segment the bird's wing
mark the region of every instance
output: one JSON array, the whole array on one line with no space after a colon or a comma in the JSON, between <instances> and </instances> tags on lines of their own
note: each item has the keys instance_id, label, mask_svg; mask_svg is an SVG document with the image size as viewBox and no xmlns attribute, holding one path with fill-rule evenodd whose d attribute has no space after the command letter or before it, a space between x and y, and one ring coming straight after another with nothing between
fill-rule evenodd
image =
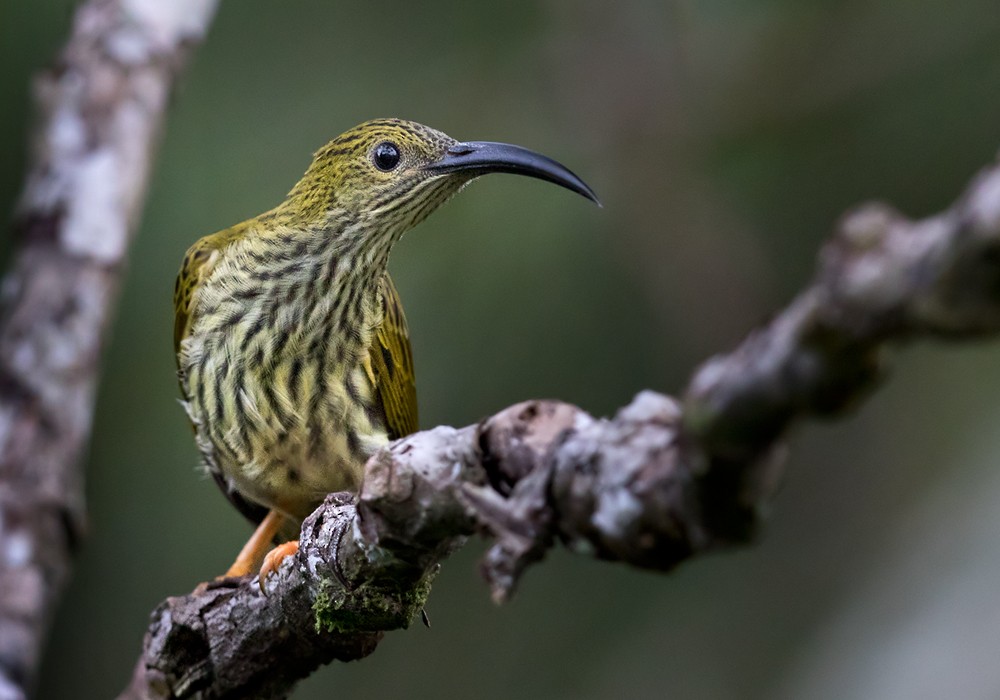
<instances>
[{"instance_id":1,"label":"bird's wing","mask_svg":"<svg viewBox=\"0 0 1000 700\"><path fill-rule=\"evenodd\" d=\"M418 429L418 418L414 367L406 322L399 297L390 276L386 273L383 277L381 287L381 298L384 313L381 326L377 329L375 339L369 353L377 394L381 400L390 439L396 439L414 432Z\"/></svg>"},{"instance_id":2,"label":"bird's wing","mask_svg":"<svg viewBox=\"0 0 1000 700\"><path fill-rule=\"evenodd\" d=\"M179 360L180 343L190 334L193 323L192 315L195 291L199 285L211 272L221 252L239 233L246 224L242 224L201 238L186 253L175 284L174 301L174 348ZM259 523L268 512L268 508L247 499L230 487L222 473L209 465L209 470L220 489L237 510L253 523ZM183 382L181 382L181 394L188 400Z\"/></svg>"},{"instance_id":3,"label":"bird's wing","mask_svg":"<svg viewBox=\"0 0 1000 700\"><path fill-rule=\"evenodd\" d=\"M248 221L201 238L189 248L184 258L175 284L174 297L174 351L179 354L181 341L190 334L193 322L192 315L195 291L201 283L211 272L220 256L221 251L244 232L251 222Z\"/></svg>"}]
</instances>

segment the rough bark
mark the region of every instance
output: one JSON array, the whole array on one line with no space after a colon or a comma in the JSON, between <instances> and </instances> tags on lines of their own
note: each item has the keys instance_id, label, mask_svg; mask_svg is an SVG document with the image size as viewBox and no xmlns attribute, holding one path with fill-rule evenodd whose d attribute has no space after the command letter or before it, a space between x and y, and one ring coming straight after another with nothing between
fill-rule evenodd
<instances>
[{"instance_id":1,"label":"rough bark","mask_svg":"<svg viewBox=\"0 0 1000 700\"><path fill-rule=\"evenodd\" d=\"M31 690L50 616L70 571L71 557L85 530L83 483L80 461L91 427L98 362L116 297L128 245L136 227L159 129L172 84L192 45L201 37L213 13L216 0L94 0L79 7L69 41L54 65L37 78L35 93L38 120L26 184L13 225L18 245L0 291L0 578L0 698L22 698Z\"/></svg>"},{"instance_id":2,"label":"rough bark","mask_svg":"<svg viewBox=\"0 0 1000 700\"><path fill-rule=\"evenodd\" d=\"M536 401L516 405L477 425L459 429L440 427L398 441L369 460L361 494L333 494L303 525L300 548L259 591L256 580L230 580L164 602L155 612L133 680L122 698L286 697L296 681L323 662L361 658L372 651L384 631L407 626L421 608L441 560L477 532L494 539L482 566L496 601L507 599L525 569L558 542L579 553L664 572L700 553L750 542L781 475L784 436L796 418L836 415L854 406L879 384L891 345L917 337L972 338L1000 331L1000 167L995 166L979 175L956 204L938 216L911 222L884 205L870 204L846 216L822 252L816 279L787 308L731 352L711 359L698 369L680 401L645 391L610 420L597 420L567 403Z\"/></svg>"}]
</instances>

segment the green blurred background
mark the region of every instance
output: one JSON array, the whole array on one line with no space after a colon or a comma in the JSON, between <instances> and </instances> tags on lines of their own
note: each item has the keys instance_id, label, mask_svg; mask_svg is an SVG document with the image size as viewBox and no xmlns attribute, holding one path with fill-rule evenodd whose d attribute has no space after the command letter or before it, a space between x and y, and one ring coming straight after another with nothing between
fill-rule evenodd
<instances>
[{"instance_id":1,"label":"green blurred background","mask_svg":"<svg viewBox=\"0 0 1000 700\"><path fill-rule=\"evenodd\" d=\"M105 366L87 469L91 531L54 629L42 677L40 698L110 697L125 685L153 606L224 570L250 529L199 471L190 432L175 393L170 292L181 255L196 238L272 207L290 187L319 145L361 120L389 114L423 121L460 138L510 141L545 151L585 176L606 203L602 211L552 186L500 175L478 183L400 242L391 265L412 326L423 425L466 424L528 397L559 397L599 415L611 413L643 387L677 393L699 361L734 344L808 282L818 247L842 211L865 199L884 198L914 217L945 207L1000 145L1000 14L991 0L720 0L514 1L505 3L228 0L173 101ZM886 388L846 421L804 426L794 438L788 477L759 546L689 564L668 577L556 553L529 574L512 604L493 607L475 567L484 545L475 541L446 563L427 607L434 626L389 634L377 652L363 662L326 668L301 685L295 697L658 698L994 698L1000 696L1000 540L997 346L923 344L900 353ZM0 212L12 213L25 167L30 75L53 57L71 22L69 0L1 0L0 5Z\"/></svg>"}]
</instances>

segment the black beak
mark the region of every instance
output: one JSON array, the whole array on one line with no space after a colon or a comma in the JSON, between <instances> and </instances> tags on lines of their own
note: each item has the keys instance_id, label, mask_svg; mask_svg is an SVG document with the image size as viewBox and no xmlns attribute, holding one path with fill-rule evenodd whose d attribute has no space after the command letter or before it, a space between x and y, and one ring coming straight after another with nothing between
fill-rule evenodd
<instances>
[{"instance_id":1,"label":"black beak","mask_svg":"<svg viewBox=\"0 0 1000 700\"><path fill-rule=\"evenodd\" d=\"M473 177L490 173L510 173L542 179L564 187L585 197L600 206L600 202L591 188L570 170L556 161L541 154L516 145L492 142L459 142L450 147L442 158L426 167L431 172L442 174L461 172Z\"/></svg>"}]
</instances>

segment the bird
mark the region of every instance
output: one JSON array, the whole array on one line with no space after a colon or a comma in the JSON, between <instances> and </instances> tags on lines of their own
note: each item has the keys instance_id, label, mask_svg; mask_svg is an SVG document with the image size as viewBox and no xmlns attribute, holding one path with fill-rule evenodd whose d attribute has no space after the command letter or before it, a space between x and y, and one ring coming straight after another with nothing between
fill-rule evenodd
<instances>
[{"instance_id":1,"label":"bird","mask_svg":"<svg viewBox=\"0 0 1000 700\"><path fill-rule=\"evenodd\" d=\"M182 398L204 467L236 509L257 526L224 578L248 576L259 566L259 586L298 547L296 536L301 522L330 492L360 490L366 460L381 447L418 429L415 372L406 320L398 293L386 269L393 244L471 181L488 173L514 173L558 184L600 205L592 189L565 166L535 151L505 143L457 140L437 130L411 121L393 118L369 120L345 132L319 149L302 177L276 208L196 241L185 254L176 282L174 297L174 346Z\"/></svg>"}]
</instances>

